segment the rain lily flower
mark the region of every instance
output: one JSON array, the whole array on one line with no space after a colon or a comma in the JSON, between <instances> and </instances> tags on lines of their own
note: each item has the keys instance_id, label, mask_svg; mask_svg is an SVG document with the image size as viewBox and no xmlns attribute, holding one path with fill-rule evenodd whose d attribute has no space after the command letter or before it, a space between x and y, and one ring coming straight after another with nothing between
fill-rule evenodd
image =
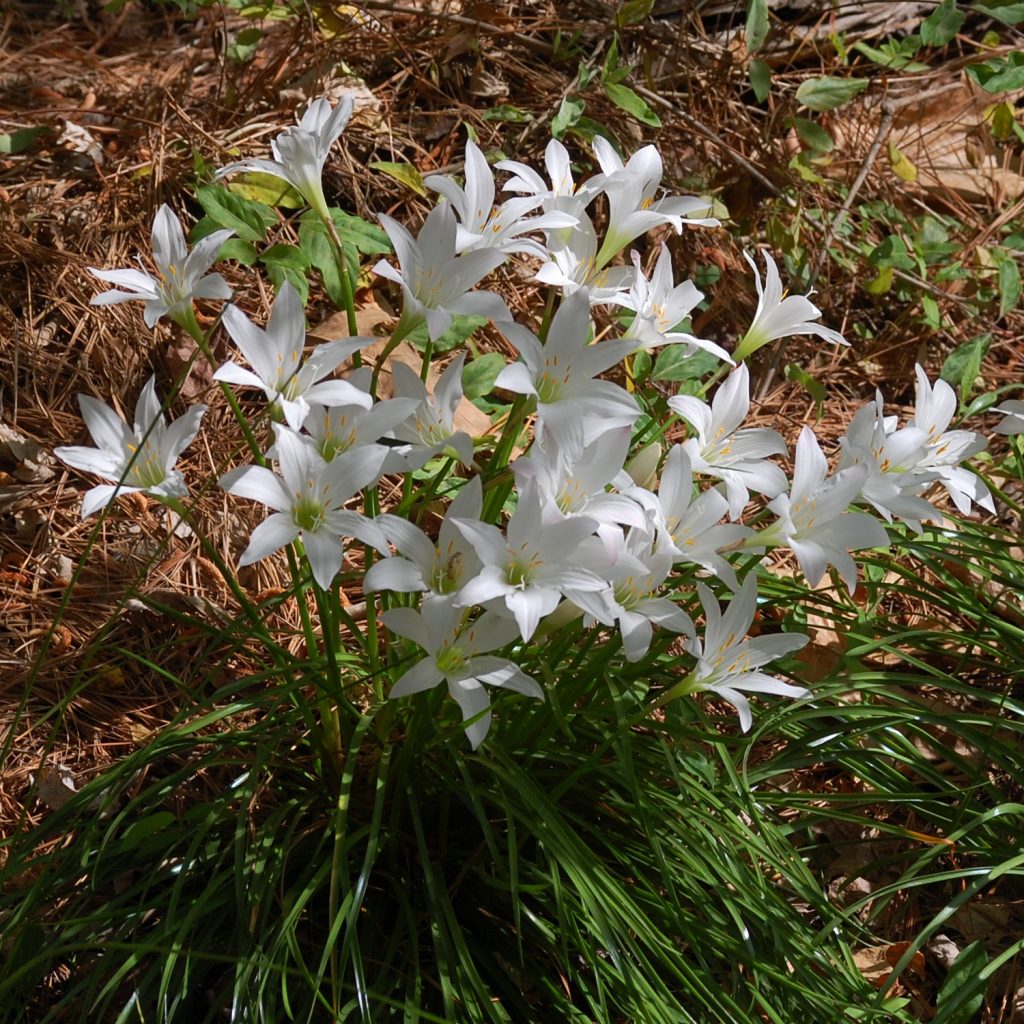
<instances>
[{"instance_id":1,"label":"rain lily flower","mask_svg":"<svg viewBox=\"0 0 1024 1024\"><path fill-rule=\"evenodd\" d=\"M710 690L732 704L739 714L741 730L749 731L753 720L749 702L741 691L775 694L795 698L807 696L809 692L806 688L787 683L759 670L768 663L803 647L809 637L786 633L748 637L747 633L755 615L757 596L755 578L750 574L723 614L712 592L702 584L696 584L706 621L703 640L696 638L687 641L686 648L697 660L697 665L684 681L671 689L661 702L688 693Z\"/></svg>"},{"instance_id":2,"label":"rain lily flower","mask_svg":"<svg viewBox=\"0 0 1024 1024\"><path fill-rule=\"evenodd\" d=\"M476 520L462 519L452 521L474 549L482 565L480 572L463 586L454 600L458 607L468 607L499 599L516 622L523 640L529 640L541 619L557 607L565 590L586 591L603 590L607 584L597 573L578 564L575 553L583 540L594 532L598 523L585 517L576 517L555 523L544 523L541 504L535 487L529 482L520 492L517 507L507 524L506 537L494 526Z\"/></svg>"},{"instance_id":3,"label":"rain lily flower","mask_svg":"<svg viewBox=\"0 0 1024 1024\"><path fill-rule=\"evenodd\" d=\"M482 483L479 476L474 476L465 485L449 506L440 526L436 543L417 527L404 518L388 514L381 515L375 520L400 554L377 561L367 572L363 587L364 591L390 590L400 592L427 592L428 599L447 599L457 593L465 583L479 572L481 564L473 548L454 524L455 519L478 520L482 506Z\"/></svg>"},{"instance_id":4,"label":"rain lily flower","mask_svg":"<svg viewBox=\"0 0 1024 1024\"><path fill-rule=\"evenodd\" d=\"M100 280L115 284L118 288L99 293L90 300L90 305L106 305L138 300L144 302L143 318L147 326L152 328L161 317L167 316L176 323L188 326L194 298L229 300L233 292L220 274L207 274L224 242L235 233L231 230L217 230L199 241L189 253L181 225L167 204L157 210L152 229L152 254L157 276L133 268L106 270L89 267L89 272Z\"/></svg>"},{"instance_id":5,"label":"rain lily flower","mask_svg":"<svg viewBox=\"0 0 1024 1024\"><path fill-rule=\"evenodd\" d=\"M671 257L667 244L662 244L659 258L649 280L642 272L639 254L634 250L630 255L636 270L629 293L619 300L621 305L635 311L636 315L623 335L623 339L635 339L644 350L666 344L681 343L686 345L688 353L700 348L731 364L733 360L724 349L714 343L674 329L681 322L688 317L704 296L690 280L675 285Z\"/></svg>"},{"instance_id":6,"label":"rain lily flower","mask_svg":"<svg viewBox=\"0 0 1024 1024\"><path fill-rule=\"evenodd\" d=\"M470 744L475 750L485 738L491 723L490 702L485 686L503 687L536 699L545 699L542 688L511 661L486 654L504 647L515 638L515 623L488 612L474 622L463 626L464 613L446 601L427 602L420 611L409 608L394 608L382 614L382 620L389 630L416 643L428 655L399 677L388 695L393 700L430 689L442 682L447 684L450 696L459 704Z\"/></svg>"},{"instance_id":7,"label":"rain lily flower","mask_svg":"<svg viewBox=\"0 0 1024 1024\"><path fill-rule=\"evenodd\" d=\"M741 341L733 356L736 362L740 362L769 342L781 338L796 335L816 335L828 341L843 345L849 344L840 333L815 321L822 313L806 296L791 295L784 297L781 280L776 263L769 253L765 251L766 277L763 286L755 262L748 253L744 255L754 272L758 296L758 303L753 322Z\"/></svg>"},{"instance_id":8,"label":"rain lily flower","mask_svg":"<svg viewBox=\"0 0 1024 1024\"><path fill-rule=\"evenodd\" d=\"M310 103L299 124L286 129L270 143L274 160L249 158L233 163L217 171L215 179L237 172L260 172L279 178L293 187L319 216L329 220L330 215L322 185L322 172L331 147L343 132L353 112L353 98L346 94L333 110L327 98L320 98Z\"/></svg>"},{"instance_id":9,"label":"rain lily flower","mask_svg":"<svg viewBox=\"0 0 1024 1024\"><path fill-rule=\"evenodd\" d=\"M551 250L550 258L537 272L536 279L561 290L567 296L583 290L591 304L625 304L627 291L633 282L634 272L630 267L620 266L602 268L596 261L598 243L595 229L589 217L581 212L577 225L564 245Z\"/></svg>"},{"instance_id":10,"label":"rain lily flower","mask_svg":"<svg viewBox=\"0 0 1024 1024\"><path fill-rule=\"evenodd\" d=\"M329 588L343 561L342 536L351 536L386 553L387 539L376 522L344 507L350 499L379 476L385 452L375 444L339 454L330 462L324 461L311 441L278 424L274 424L276 452L280 475L265 467L249 465L232 470L221 478L220 485L228 493L263 503L274 511L253 532L238 564L245 566L262 559L297 539L301 539L315 580L321 588Z\"/></svg>"},{"instance_id":11,"label":"rain lily flower","mask_svg":"<svg viewBox=\"0 0 1024 1024\"><path fill-rule=\"evenodd\" d=\"M272 416L282 416L293 430L299 430L310 411L311 401L324 406L355 405L368 409L373 399L367 392L347 381L323 379L354 353L371 342L373 338L351 338L316 346L308 359L303 363L306 329L302 302L294 286L286 281L280 288L265 330L257 327L233 304L224 309L223 322L229 334L253 369L249 370L229 360L214 373L215 380L262 389L272 406Z\"/></svg>"},{"instance_id":12,"label":"rain lily flower","mask_svg":"<svg viewBox=\"0 0 1024 1024\"><path fill-rule=\"evenodd\" d=\"M826 479L827 463L812 429L804 426L797 444L792 484L789 495L781 494L768 503L768 508L778 516L778 521L750 538L751 546L787 546L793 551L809 584L814 587L821 581L829 564L834 565L852 594L856 585L857 567L849 552L857 549L889 546L889 538L881 523L865 513L845 511L859 494L868 476L868 466L857 463Z\"/></svg>"},{"instance_id":13,"label":"rain lily flower","mask_svg":"<svg viewBox=\"0 0 1024 1024\"><path fill-rule=\"evenodd\" d=\"M509 199L494 210L495 187L493 173L481 150L472 140L467 140L465 154L465 189L448 176L430 175L423 180L425 184L441 194L453 207L458 217L456 251L460 253L480 249L496 249L506 254L520 253L547 258L547 249L537 241L520 237L527 232L546 229L575 227L577 217L554 210L531 219L525 216L542 202L539 196L527 196Z\"/></svg>"},{"instance_id":14,"label":"rain lily flower","mask_svg":"<svg viewBox=\"0 0 1024 1024\"><path fill-rule=\"evenodd\" d=\"M416 401L413 409L406 419L395 426L394 432L396 439L405 443L398 450L412 468L417 468L439 452L449 452L465 467L473 463L473 442L469 434L455 427L455 414L463 398L462 375L465 352L460 352L449 364L439 378L431 395L418 375L403 363L395 361L391 368L395 397Z\"/></svg>"},{"instance_id":15,"label":"rain lily flower","mask_svg":"<svg viewBox=\"0 0 1024 1024\"><path fill-rule=\"evenodd\" d=\"M1008 401L993 409L993 411L1004 415L1004 419L994 428L997 433L1008 435L1024 433L1024 401Z\"/></svg>"},{"instance_id":16,"label":"rain lily flower","mask_svg":"<svg viewBox=\"0 0 1024 1024\"><path fill-rule=\"evenodd\" d=\"M915 412L907 426L921 430L925 436L925 454L912 469L915 474L928 474L928 479L937 479L948 492L959 512L965 516L970 513L972 501L993 513L995 508L988 488L976 474L961 466L961 462L985 448L988 441L980 434L972 431L946 429L955 414L958 404L955 392L945 381L937 379L933 388L923 368L916 364L915 373L917 378Z\"/></svg>"},{"instance_id":17,"label":"rain lily flower","mask_svg":"<svg viewBox=\"0 0 1024 1024\"><path fill-rule=\"evenodd\" d=\"M711 205L707 200L692 196L655 198L663 172L662 160L656 146L648 145L635 152L625 165L608 141L598 136L594 140L594 151L604 175L602 184L609 203L609 220L604 239L596 258L597 266L603 266L640 235L659 225L670 224L681 234L684 223L703 226L718 226L720 222L710 215Z\"/></svg>"},{"instance_id":18,"label":"rain lily flower","mask_svg":"<svg viewBox=\"0 0 1024 1024\"><path fill-rule=\"evenodd\" d=\"M587 446L605 431L631 426L640 414L637 403L623 388L611 382L595 379L596 375L616 364L634 349L632 342L604 342L590 345L589 303L584 292L567 296L553 318L544 344L526 328L514 323L498 325L524 360L505 367L495 380L495 387L536 397L538 415L537 436L542 442L549 431L564 445L572 442L578 435L582 444Z\"/></svg>"},{"instance_id":19,"label":"rain lily flower","mask_svg":"<svg viewBox=\"0 0 1024 1024\"><path fill-rule=\"evenodd\" d=\"M748 501L751 490L771 498L785 490L788 481L781 468L766 460L767 456L787 453L785 443L776 431L766 428L738 428L749 411L749 373L745 364L740 364L718 388L710 406L693 396L681 395L668 399L669 406L693 427L697 436L684 442L693 471L722 480L728 496L730 518L737 518Z\"/></svg>"},{"instance_id":20,"label":"rain lily flower","mask_svg":"<svg viewBox=\"0 0 1024 1024\"><path fill-rule=\"evenodd\" d=\"M193 405L183 417L167 425L155 392L155 376L149 379L143 388L136 406L134 423L131 427L105 404L87 395L78 396L83 419L97 447L76 446L56 447L53 452L69 466L116 482L111 485L98 485L87 492L83 499L81 514L83 519L108 504L119 494L142 492L158 497L180 498L189 494L181 473L174 466L181 452L195 439L206 405Z\"/></svg>"},{"instance_id":21,"label":"rain lily flower","mask_svg":"<svg viewBox=\"0 0 1024 1024\"><path fill-rule=\"evenodd\" d=\"M457 225L451 204L443 202L430 211L416 240L400 222L380 213L379 218L394 247L399 264L398 270L382 259L373 268L373 272L400 285L404 296L402 315L394 336L402 336L425 319L430 337L434 341L449 328L454 314L484 316L496 321L512 320L506 302L490 291L470 291L483 277L505 261L505 254L497 249L479 249L456 256Z\"/></svg>"}]
</instances>

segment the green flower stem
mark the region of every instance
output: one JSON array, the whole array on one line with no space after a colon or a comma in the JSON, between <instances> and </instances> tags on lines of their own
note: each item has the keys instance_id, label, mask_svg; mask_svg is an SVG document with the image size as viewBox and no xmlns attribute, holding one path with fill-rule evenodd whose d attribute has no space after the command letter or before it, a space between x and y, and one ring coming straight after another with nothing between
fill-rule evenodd
<instances>
[{"instance_id":1,"label":"green flower stem","mask_svg":"<svg viewBox=\"0 0 1024 1024\"><path fill-rule=\"evenodd\" d=\"M697 395L700 398L704 398L710 388L723 379L733 368L728 363L722 362L715 370L713 374L703 383ZM736 366L742 361L738 349L734 355Z\"/></svg>"},{"instance_id":2,"label":"green flower stem","mask_svg":"<svg viewBox=\"0 0 1024 1024\"><path fill-rule=\"evenodd\" d=\"M377 396L377 386L380 374L387 359L405 337L422 321L422 317L408 314L404 308L401 315L392 333L391 337L378 357L370 380L370 393L375 399Z\"/></svg>"},{"instance_id":3,"label":"green flower stem","mask_svg":"<svg viewBox=\"0 0 1024 1024\"><path fill-rule=\"evenodd\" d=\"M343 303L344 301L348 329L351 336L358 336L358 326L356 321L354 296L346 262L344 244L338 235L336 226L326 205L321 209L316 210L324 225L334 251L340 275ZM353 362L355 366L360 366L359 355L356 352Z\"/></svg>"},{"instance_id":4,"label":"green flower stem","mask_svg":"<svg viewBox=\"0 0 1024 1024\"><path fill-rule=\"evenodd\" d=\"M365 593L366 613L365 636L364 647L375 700L379 703L384 700L384 689L383 672L380 661L378 630L378 594L374 593ZM367 518L373 519L380 513L378 488L374 486L366 488L364 496L364 510ZM368 544L364 549L365 565L367 572L373 564L375 555L373 550Z\"/></svg>"},{"instance_id":5,"label":"green flower stem","mask_svg":"<svg viewBox=\"0 0 1024 1024\"><path fill-rule=\"evenodd\" d=\"M509 458L519 437L521 425L529 409L531 396L521 396L516 398L511 408L489 464L491 468L487 482L487 490L483 510L483 521L490 523L496 520L511 488L511 483L506 487L499 486L498 483L508 465Z\"/></svg>"},{"instance_id":6,"label":"green flower stem","mask_svg":"<svg viewBox=\"0 0 1024 1024\"><path fill-rule=\"evenodd\" d=\"M421 380L426 384L429 374L429 370L433 352L433 342L429 335L427 341L424 347L424 351L421 365L420 376Z\"/></svg>"},{"instance_id":7,"label":"green flower stem","mask_svg":"<svg viewBox=\"0 0 1024 1024\"><path fill-rule=\"evenodd\" d=\"M554 313L554 308L557 292L555 286L549 286L540 328L538 332L538 340L543 344L546 342L547 336Z\"/></svg>"}]
</instances>

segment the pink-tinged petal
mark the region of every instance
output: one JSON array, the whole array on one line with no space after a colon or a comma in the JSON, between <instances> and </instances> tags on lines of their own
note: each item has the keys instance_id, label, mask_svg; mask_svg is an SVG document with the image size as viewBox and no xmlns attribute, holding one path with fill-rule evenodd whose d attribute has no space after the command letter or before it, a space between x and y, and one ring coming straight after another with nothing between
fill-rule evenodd
<instances>
[{"instance_id":1,"label":"pink-tinged petal","mask_svg":"<svg viewBox=\"0 0 1024 1024\"><path fill-rule=\"evenodd\" d=\"M254 529L247 547L239 559L239 565L244 566L249 565L266 557L295 540L300 531L290 515L276 511Z\"/></svg>"},{"instance_id":2,"label":"pink-tinged petal","mask_svg":"<svg viewBox=\"0 0 1024 1024\"><path fill-rule=\"evenodd\" d=\"M403 674L392 687L389 693L389 699L398 699L433 688L445 678L437 668L434 657L428 657L419 662Z\"/></svg>"},{"instance_id":3,"label":"pink-tinged petal","mask_svg":"<svg viewBox=\"0 0 1024 1024\"><path fill-rule=\"evenodd\" d=\"M109 504L116 496L138 492L141 488L129 486L105 485L98 485L89 490L83 497L81 516L83 520L93 513Z\"/></svg>"},{"instance_id":4,"label":"pink-tinged petal","mask_svg":"<svg viewBox=\"0 0 1024 1024\"><path fill-rule=\"evenodd\" d=\"M292 507L292 497L285 489L280 478L265 467L249 465L237 468L223 475L218 483L227 493L259 502L279 512L290 512Z\"/></svg>"},{"instance_id":5,"label":"pink-tinged petal","mask_svg":"<svg viewBox=\"0 0 1024 1024\"><path fill-rule=\"evenodd\" d=\"M417 565L405 558L396 556L382 559L374 564L365 575L362 589L367 593L384 590L406 593L425 591L429 588L422 571Z\"/></svg>"}]
</instances>

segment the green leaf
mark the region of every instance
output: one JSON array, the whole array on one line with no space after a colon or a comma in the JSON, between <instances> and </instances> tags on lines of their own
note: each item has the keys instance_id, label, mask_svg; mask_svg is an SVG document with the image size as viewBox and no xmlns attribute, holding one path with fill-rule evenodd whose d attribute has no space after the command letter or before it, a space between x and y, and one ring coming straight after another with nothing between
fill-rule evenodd
<instances>
[{"instance_id":1,"label":"green leaf","mask_svg":"<svg viewBox=\"0 0 1024 1024\"><path fill-rule=\"evenodd\" d=\"M506 364L505 358L500 353L488 353L475 359L464 366L462 376L463 391L466 398L472 400L485 396L492 390L495 380Z\"/></svg>"},{"instance_id":2,"label":"green leaf","mask_svg":"<svg viewBox=\"0 0 1024 1024\"><path fill-rule=\"evenodd\" d=\"M970 65L965 69L968 75L987 92L1013 91L1024 88L1024 53L1015 50L1005 58L996 57L982 63Z\"/></svg>"},{"instance_id":3,"label":"green leaf","mask_svg":"<svg viewBox=\"0 0 1024 1024\"><path fill-rule=\"evenodd\" d=\"M1020 270L1014 258L1007 256L1000 262L998 272L998 283L1000 299L999 306L999 314L1002 318L1012 309L1018 305L1021 296L1022 284Z\"/></svg>"},{"instance_id":4,"label":"green leaf","mask_svg":"<svg viewBox=\"0 0 1024 1024\"><path fill-rule=\"evenodd\" d=\"M822 415L823 404L827 395L826 387L819 381L796 364L790 363L784 369L785 378L798 384L806 390L816 404L816 412L819 419Z\"/></svg>"},{"instance_id":5,"label":"green leaf","mask_svg":"<svg viewBox=\"0 0 1024 1024\"><path fill-rule=\"evenodd\" d=\"M463 343L474 331L489 322L487 318L478 316L454 314L452 325L433 343L433 352L442 353L450 350ZM424 348L428 340L428 332L425 322L408 334L406 340L419 348Z\"/></svg>"},{"instance_id":6,"label":"green leaf","mask_svg":"<svg viewBox=\"0 0 1024 1024\"><path fill-rule=\"evenodd\" d=\"M875 295L882 295L887 293L891 289L894 278L894 268L890 265L880 267L876 277L863 285L864 289L870 294Z\"/></svg>"},{"instance_id":7,"label":"green leaf","mask_svg":"<svg viewBox=\"0 0 1024 1024\"><path fill-rule=\"evenodd\" d=\"M405 185L421 196L427 197L428 191L424 184L421 172L409 162L371 161L368 166L372 169L380 171Z\"/></svg>"},{"instance_id":8,"label":"green leaf","mask_svg":"<svg viewBox=\"0 0 1024 1024\"><path fill-rule=\"evenodd\" d=\"M880 267L889 266L909 272L915 268L915 263L904 240L896 235L890 235L872 250L867 257L874 266Z\"/></svg>"},{"instance_id":9,"label":"green leaf","mask_svg":"<svg viewBox=\"0 0 1024 1024\"><path fill-rule=\"evenodd\" d=\"M606 81L603 84L607 95L616 106L630 114L639 121L652 127L661 128L662 122L658 116L645 100L632 89L626 86Z\"/></svg>"},{"instance_id":10,"label":"green leaf","mask_svg":"<svg viewBox=\"0 0 1024 1024\"><path fill-rule=\"evenodd\" d=\"M932 296L924 293L921 297L921 301L923 313L923 320L925 324L935 330L940 330L942 326L942 319L940 310L937 300Z\"/></svg>"},{"instance_id":11,"label":"green leaf","mask_svg":"<svg viewBox=\"0 0 1024 1024\"><path fill-rule=\"evenodd\" d=\"M515 123L526 123L534 121L534 115L530 112L509 104L500 104L482 113L483 120Z\"/></svg>"},{"instance_id":12,"label":"green leaf","mask_svg":"<svg viewBox=\"0 0 1024 1024\"><path fill-rule=\"evenodd\" d=\"M834 147L834 142L829 133L816 123L806 118L796 117L793 120L793 125L800 139L806 147L816 153L829 153Z\"/></svg>"},{"instance_id":13,"label":"green leaf","mask_svg":"<svg viewBox=\"0 0 1024 1024\"><path fill-rule=\"evenodd\" d=\"M301 220L299 228L299 244L310 265L319 271L325 289L332 303L341 310L345 305L345 292L334 249L323 225L319 218L312 216ZM358 280L360 267L358 253L353 246L345 246L345 252L347 265L353 292Z\"/></svg>"},{"instance_id":14,"label":"green leaf","mask_svg":"<svg viewBox=\"0 0 1024 1024\"><path fill-rule=\"evenodd\" d=\"M329 211L340 239L347 246L351 246L364 255L373 255L393 252L389 237L379 226L333 207ZM311 211L302 218L310 217L319 223L319 219Z\"/></svg>"},{"instance_id":15,"label":"green leaf","mask_svg":"<svg viewBox=\"0 0 1024 1024\"><path fill-rule=\"evenodd\" d=\"M1015 25L1024 20L1024 3L1019 0L976 0L970 9L994 18L1008 25Z\"/></svg>"},{"instance_id":16,"label":"green leaf","mask_svg":"<svg viewBox=\"0 0 1024 1024\"><path fill-rule=\"evenodd\" d=\"M920 32L922 41L926 46L937 47L943 46L954 38L962 25L966 17L966 11L957 9L955 0L945 0L921 23Z\"/></svg>"},{"instance_id":17,"label":"green leaf","mask_svg":"<svg viewBox=\"0 0 1024 1024\"><path fill-rule=\"evenodd\" d=\"M762 46L768 33L769 25L767 0L748 0L747 9L747 15L745 27L745 40L748 53L753 54Z\"/></svg>"},{"instance_id":18,"label":"green leaf","mask_svg":"<svg viewBox=\"0 0 1024 1024\"><path fill-rule=\"evenodd\" d=\"M273 262L267 265L267 273L275 287L275 292L279 291L285 281L290 282L295 288L304 306L307 301L309 292L309 284L307 276L304 271L284 262Z\"/></svg>"},{"instance_id":19,"label":"green leaf","mask_svg":"<svg viewBox=\"0 0 1024 1024\"><path fill-rule=\"evenodd\" d=\"M278 207L292 209L301 209L307 206L306 200L289 184L276 176L262 172L249 172L233 178L226 187L233 193L249 200L253 200L270 207Z\"/></svg>"},{"instance_id":20,"label":"green leaf","mask_svg":"<svg viewBox=\"0 0 1024 1024\"><path fill-rule=\"evenodd\" d=\"M928 65L913 60L921 45L921 38L915 34L900 40L890 40L876 48L862 41L855 43L852 48L868 57L873 62L888 69L916 72L929 70Z\"/></svg>"},{"instance_id":21,"label":"green leaf","mask_svg":"<svg viewBox=\"0 0 1024 1024\"><path fill-rule=\"evenodd\" d=\"M552 120L551 129L553 137L560 139L568 129L578 123L585 106L582 100L563 97L559 109Z\"/></svg>"},{"instance_id":22,"label":"green leaf","mask_svg":"<svg viewBox=\"0 0 1024 1024\"><path fill-rule=\"evenodd\" d=\"M627 0L620 7L615 16L616 28L641 23L651 12L653 5L653 0Z\"/></svg>"},{"instance_id":23,"label":"green leaf","mask_svg":"<svg viewBox=\"0 0 1024 1024\"><path fill-rule=\"evenodd\" d=\"M936 1022L943 1024L969 1024L980 1010L984 1001L989 976L983 972L988 963L984 942L977 940L961 950L953 963L936 997Z\"/></svg>"},{"instance_id":24,"label":"green leaf","mask_svg":"<svg viewBox=\"0 0 1024 1024\"><path fill-rule=\"evenodd\" d=\"M1008 140L1013 133L1016 126L1016 114L1015 107L1007 101L1003 101L992 106L985 112L986 118L989 122L992 134L995 139L1002 141Z\"/></svg>"},{"instance_id":25,"label":"green leaf","mask_svg":"<svg viewBox=\"0 0 1024 1024\"><path fill-rule=\"evenodd\" d=\"M226 240L219 251L217 261L232 259L248 266L252 265L256 262L258 255L256 248L251 242L237 237L233 237ZM203 238L221 229L221 225L211 217L205 216L195 224L189 234L190 244L194 244Z\"/></svg>"},{"instance_id":26,"label":"green leaf","mask_svg":"<svg viewBox=\"0 0 1024 1024\"><path fill-rule=\"evenodd\" d=\"M849 101L867 88L869 83L866 79L838 78L831 76L821 76L804 81L796 91L796 100L811 109L820 112L835 109Z\"/></svg>"},{"instance_id":27,"label":"green leaf","mask_svg":"<svg viewBox=\"0 0 1024 1024\"><path fill-rule=\"evenodd\" d=\"M0 134L0 154L15 155L26 151L40 137L51 132L51 128L47 126L37 126L15 130L10 133Z\"/></svg>"},{"instance_id":28,"label":"green leaf","mask_svg":"<svg viewBox=\"0 0 1024 1024\"><path fill-rule=\"evenodd\" d=\"M310 261L307 255L297 246L283 243L273 245L266 249L260 256L260 262L269 267L272 263L304 271L310 269Z\"/></svg>"},{"instance_id":29,"label":"green leaf","mask_svg":"<svg viewBox=\"0 0 1024 1024\"><path fill-rule=\"evenodd\" d=\"M981 365L991 343L991 335L985 334L978 336L955 349L945 360L940 372L940 377L960 392L961 401L966 402L980 371Z\"/></svg>"},{"instance_id":30,"label":"green leaf","mask_svg":"<svg viewBox=\"0 0 1024 1024\"><path fill-rule=\"evenodd\" d=\"M680 381L701 379L721 365L721 361L710 353L700 350L691 355L686 355L686 346L682 344L670 344L660 349L650 377L655 380Z\"/></svg>"},{"instance_id":31,"label":"green leaf","mask_svg":"<svg viewBox=\"0 0 1024 1024\"><path fill-rule=\"evenodd\" d=\"M268 206L258 201L247 199L235 194L223 185L200 186L196 191L197 199L207 215L220 227L233 229L238 237L249 242L261 241L265 236L268 228L278 221L276 213Z\"/></svg>"},{"instance_id":32,"label":"green leaf","mask_svg":"<svg viewBox=\"0 0 1024 1024\"><path fill-rule=\"evenodd\" d=\"M755 59L751 61L748 74L751 86L759 103L764 103L770 94L771 84L771 70L767 63L760 59Z\"/></svg>"},{"instance_id":33,"label":"green leaf","mask_svg":"<svg viewBox=\"0 0 1024 1024\"><path fill-rule=\"evenodd\" d=\"M894 173L903 181L912 182L916 181L918 177L918 169L894 143L890 142L888 146L889 159Z\"/></svg>"}]
</instances>

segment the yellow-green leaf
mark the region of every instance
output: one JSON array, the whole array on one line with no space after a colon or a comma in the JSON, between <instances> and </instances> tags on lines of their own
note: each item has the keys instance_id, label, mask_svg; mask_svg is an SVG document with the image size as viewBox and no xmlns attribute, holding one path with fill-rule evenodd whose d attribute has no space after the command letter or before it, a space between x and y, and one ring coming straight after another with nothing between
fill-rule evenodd
<instances>
[{"instance_id":1,"label":"yellow-green leaf","mask_svg":"<svg viewBox=\"0 0 1024 1024\"><path fill-rule=\"evenodd\" d=\"M384 173L405 185L421 196L426 197L428 193L423 181L423 176L417 168L407 162L374 161L369 164L370 168Z\"/></svg>"},{"instance_id":2,"label":"yellow-green leaf","mask_svg":"<svg viewBox=\"0 0 1024 1024\"><path fill-rule=\"evenodd\" d=\"M915 164L893 143L888 143L888 150L889 159L894 172L902 181L913 182L918 179L918 170Z\"/></svg>"}]
</instances>

